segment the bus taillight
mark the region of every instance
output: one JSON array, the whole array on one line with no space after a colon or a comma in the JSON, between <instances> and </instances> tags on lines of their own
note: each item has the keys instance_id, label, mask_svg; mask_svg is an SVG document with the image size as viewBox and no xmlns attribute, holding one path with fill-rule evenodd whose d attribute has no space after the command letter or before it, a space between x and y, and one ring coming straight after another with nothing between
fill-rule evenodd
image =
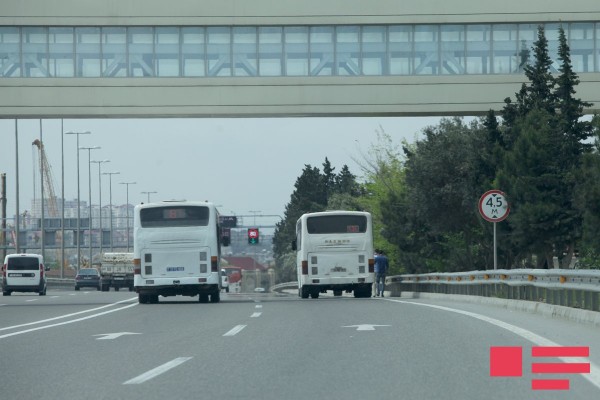
<instances>
[{"instance_id":1,"label":"bus taillight","mask_svg":"<svg viewBox=\"0 0 600 400\"><path fill-rule=\"evenodd\" d=\"M369 273L374 273L374 263L375 263L374 259L370 258L368 261L369 267Z\"/></svg>"},{"instance_id":2,"label":"bus taillight","mask_svg":"<svg viewBox=\"0 0 600 400\"><path fill-rule=\"evenodd\" d=\"M218 272L218 257L216 256L211 256L211 272Z\"/></svg>"},{"instance_id":3,"label":"bus taillight","mask_svg":"<svg viewBox=\"0 0 600 400\"><path fill-rule=\"evenodd\" d=\"M133 259L134 271L134 275L141 275L141 261L139 258L135 258Z\"/></svg>"},{"instance_id":4,"label":"bus taillight","mask_svg":"<svg viewBox=\"0 0 600 400\"><path fill-rule=\"evenodd\" d=\"M308 275L308 262L307 260L303 260L301 266L302 264L302 274L304 275Z\"/></svg>"}]
</instances>

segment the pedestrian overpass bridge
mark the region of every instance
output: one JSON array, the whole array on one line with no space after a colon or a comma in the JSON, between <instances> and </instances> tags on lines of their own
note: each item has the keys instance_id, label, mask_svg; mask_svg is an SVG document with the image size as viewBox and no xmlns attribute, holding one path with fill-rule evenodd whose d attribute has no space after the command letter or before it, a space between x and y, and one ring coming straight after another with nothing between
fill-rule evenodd
<instances>
[{"instance_id":1,"label":"pedestrian overpass bridge","mask_svg":"<svg viewBox=\"0 0 600 400\"><path fill-rule=\"evenodd\" d=\"M501 110L505 97L513 97L525 80L522 67L532 56L530 51L540 24L544 25L555 72L558 68L558 30L561 23L568 36L573 67L581 79L576 96L595 104L585 112L596 112L600 106L600 6L597 0L566 2L559 0L506 1L492 4L478 0L400 2L396 0L301 1L225 0L215 2L144 0L119 1L61 0L3 0L0 26L0 118L73 118L365 116L482 115L490 109Z\"/></svg>"}]
</instances>

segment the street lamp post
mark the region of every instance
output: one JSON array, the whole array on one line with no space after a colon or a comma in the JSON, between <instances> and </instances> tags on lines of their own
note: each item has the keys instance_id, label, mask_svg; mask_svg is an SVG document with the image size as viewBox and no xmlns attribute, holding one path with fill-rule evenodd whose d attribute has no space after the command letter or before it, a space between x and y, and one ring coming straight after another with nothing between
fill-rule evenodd
<instances>
[{"instance_id":1,"label":"street lamp post","mask_svg":"<svg viewBox=\"0 0 600 400\"><path fill-rule=\"evenodd\" d=\"M141 194L147 194L147 202L150 203L150 194L155 194L158 192L156 191L142 191Z\"/></svg>"},{"instance_id":2,"label":"street lamp post","mask_svg":"<svg viewBox=\"0 0 600 400\"><path fill-rule=\"evenodd\" d=\"M105 175L109 175L109 198L110 204L109 202L110 212L110 247L112 253L113 251L113 215L112 194L112 175L120 174L120 172L106 172L102 174Z\"/></svg>"},{"instance_id":3,"label":"street lamp post","mask_svg":"<svg viewBox=\"0 0 600 400\"><path fill-rule=\"evenodd\" d=\"M103 251L103 237L102 214L102 205L101 198L102 200L101 191L101 165L104 163L110 162L110 160L99 160L97 161L92 161L90 162L98 164L98 168L99 174L98 172L99 182L99 222L100 240L99 249L101 255Z\"/></svg>"},{"instance_id":4,"label":"street lamp post","mask_svg":"<svg viewBox=\"0 0 600 400\"><path fill-rule=\"evenodd\" d=\"M73 134L77 135L77 149L78 147L77 156L77 236L76 240L77 246L77 272L80 268L80 174L79 169L80 165L79 158L79 135L84 134L91 134L91 132L87 131L85 132L65 132L65 134ZM64 155L62 161L64 165Z\"/></svg>"},{"instance_id":5,"label":"street lamp post","mask_svg":"<svg viewBox=\"0 0 600 400\"><path fill-rule=\"evenodd\" d=\"M89 234L89 260L88 267L92 267L92 210L91 187L91 150L101 149L99 146L92 146L90 147L79 147L80 150L88 150L88 176L89 198L89 204L88 206L89 210L88 214L89 222L89 226L88 230Z\"/></svg>"},{"instance_id":6,"label":"street lamp post","mask_svg":"<svg viewBox=\"0 0 600 400\"><path fill-rule=\"evenodd\" d=\"M122 184L126 185L126 225L127 231L126 229L127 243L127 252L131 251L130 250L130 244L129 223L129 198L128 200L129 185L136 184L136 182L120 182L120 184Z\"/></svg>"}]
</instances>

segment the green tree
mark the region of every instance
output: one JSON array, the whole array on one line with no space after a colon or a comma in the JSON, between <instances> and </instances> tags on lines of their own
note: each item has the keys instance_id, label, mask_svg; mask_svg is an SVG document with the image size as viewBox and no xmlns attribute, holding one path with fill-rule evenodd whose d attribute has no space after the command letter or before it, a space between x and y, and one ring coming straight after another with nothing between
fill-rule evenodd
<instances>
[{"instance_id":1,"label":"green tree","mask_svg":"<svg viewBox=\"0 0 600 400\"><path fill-rule=\"evenodd\" d=\"M565 195L562 185L563 179L560 163L560 138L553 126L553 117L544 110L537 109L529 112L518 124L520 135L513 147L505 156L503 168L498 173L497 185L506 192L511 206L511 214L507 221L511 228L511 245L520 250L516 254L520 258L530 253L537 254L538 267L551 265L554 245L561 235L568 235L567 223L571 217L564 207Z\"/></svg>"},{"instance_id":2,"label":"green tree","mask_svg":"<svg viewBox=\"0 0 600 400\"><path fill-rule=\"evenodd\" d=\"M582 216L582 220L581 233L582 237L579 243L579 261L578 266L581 268L591 268L600 269L600 117L596 115L589 124L592 128L592 133L596 138L594 143L590 151L583 154L582 159L581 167L577 176L577 183L575 191L575 204L580 211Z\"/></svg>"},{"instance_id":3,"label":"green tree","mask_svg":"<svg viewBox=\"0 0 600 400\"><path fill-rule=\"evenodd\" d=\"M525 67L525 73L529 81L516 95L516 104L505 100L503 134L504 144L503 166L497 176L497 182L507 193L511 202L511 215L508 219L512 244L515 250L513 263L517 264L524 259L531 259L532 254L537 255L536 266L552 266L552 256L557 255L567 265L582 234L581 228L583 213L575 198L576 193L583 191L577 187L582 184L580 168L583 154L589 151L589 146L584 141L590 137L592 130L590 123L582 120L583 110L588 104L575 97L575 88L580 81L572 69L567 41L563 28L559 28L559 74L555 79L550 70L552 62L548 54L547 42L541 25L538 29L538 39L534 44L533 52L535 56L534 63Z\"/></svg>"}]
</instances>

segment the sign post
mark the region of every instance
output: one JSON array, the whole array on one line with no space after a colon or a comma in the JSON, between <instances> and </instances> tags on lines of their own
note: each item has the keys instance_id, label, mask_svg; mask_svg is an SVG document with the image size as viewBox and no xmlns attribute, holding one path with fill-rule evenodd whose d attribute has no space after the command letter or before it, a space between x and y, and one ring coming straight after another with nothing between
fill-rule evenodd
<instances>
[{"instance_id":1,"label":"sign post","mask_svg":"<svg viewBox=\"0 0 600 400\"><path fill-rule=\"evenodd\" d=\"M481 196L478 207L481 215L485 220L494 223L493 228L493 232L494 236L493 240L494 254L494 270L497 270L497 246L496 223L505 219L508 215L510 211L509 205L504 193L499 190L489 190Z\"/></svg>"}]
</instances>

